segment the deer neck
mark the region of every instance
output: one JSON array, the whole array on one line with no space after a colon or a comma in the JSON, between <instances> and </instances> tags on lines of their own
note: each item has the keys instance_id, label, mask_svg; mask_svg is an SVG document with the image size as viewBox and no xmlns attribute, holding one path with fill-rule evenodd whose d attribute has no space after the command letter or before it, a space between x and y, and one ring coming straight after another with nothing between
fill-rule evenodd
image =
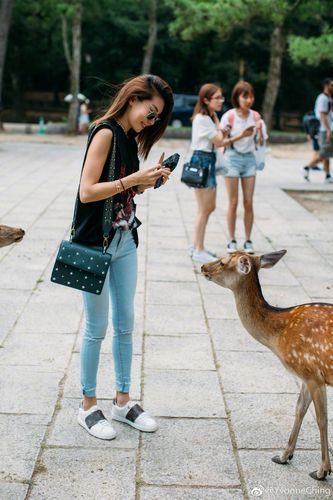
<instances>
[{"instance_id":1,"label":"deer neck","mask_svg":"<svg viewBox=\"0 0 333 500\"><path fill-rule=\"evenodd\" d=\"M277 340L282 330L279 324L284 324L277 317L280 310L269 305L264 298L262 292L257 273L254 269L237 288L233 290L235 298L237 310L242 323L248 332L258 341L272 350L275 351Z\"/></svg>"}]
</instances>

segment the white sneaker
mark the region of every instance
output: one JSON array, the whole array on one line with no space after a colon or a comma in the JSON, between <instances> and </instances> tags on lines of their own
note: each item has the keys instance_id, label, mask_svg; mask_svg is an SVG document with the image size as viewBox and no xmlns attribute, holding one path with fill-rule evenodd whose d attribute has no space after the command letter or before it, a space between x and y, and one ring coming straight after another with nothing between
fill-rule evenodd
<instances>
[{"instance_id":1,"label":"white sneaker","mask_svg":"<svg viewBox=\"0 0 333 500\"><path fill-rule=\"evenodd\" d=\"M194 245L193 244L189 246L188 249L188 253L191 258L195 249Z\"/></svg>"},{"instance_id":2,"label":"white sneaker","mask_svg":"<svg viewBox=\"0 0 333 500\"><path fill-rule=\"evenodd\" d=\"M229 254L234 253L237 251L237 241L235 240L231 240L227 245L227 251Z\"/></svg>"},{"instance_id":3,"label":"white sneaker","mask_svg":"<svg viewBox=\"0 0 333 500\"><path fill-rule=\"evenodd\" d=\"M254 254L254 250L252 241L250 240L246 240L244 243L243 247L244 251L248 253L249 254Z\"/></svg>"},{"instance_id":4,"label":"white sneaker","mask_svg":"<svg viewBox=\"0 0 333 500\"><path fill-rule=\"evenodd\" d=\"M215 257L210 253L205 250L203 250L200 252L199 252L195 250L192 255L192 259L195 261L202 263L207 263L216 260L216 257Z\"/></svg>"},{"instance_id":5,"label":"white sneaker","mask_svg":"<svg viewBox=\"0 0 333 500\"><path fill-rule=\"evenodd\" d=\"M329 175L330 176L326 176L325 179L325 181L323 182L328 183L333 183L333 177Z\"/></svg>"},{"instance_id":6,"label":"white sneaker","mask_svg":"<svg viewBox=\"0 0 333 500\"><path fill-rule=\"evenodd\" d=\"M192 257L195 250L195 246L193 244L188 247L188 254ZM212 251L206 248L204 248L205 252L211 255L212 257L217 258L217 254Z\"/></svg>"},{"instance_id":7,"label":"white sneaker","mask_svg":"<svg viewBox=\"0 0 333 500\"><path fill-rule=\"evenodd\" d=\"M157 430L158 426L156 420L141 408L140 404L130 401L125 405L120 408L114 399L112 407L112 417L113 419L127 424L141 431L146 432L153 432Z\"/></svg>"},{"instance_id":8,"label":"white sneaker","mask_svg":"<svg viewBox=\"0 0 333 500\"><path fill-rule=\"evenodd\" d=\"M116 430L112 426L110 422L106 419L104 415L100 409L97 405L92 406L89 410L84 410L81 403L79 410L77 419L79 424L90 434L100 439L110 440L116 438Z\"/></svg>"}]
</instances>

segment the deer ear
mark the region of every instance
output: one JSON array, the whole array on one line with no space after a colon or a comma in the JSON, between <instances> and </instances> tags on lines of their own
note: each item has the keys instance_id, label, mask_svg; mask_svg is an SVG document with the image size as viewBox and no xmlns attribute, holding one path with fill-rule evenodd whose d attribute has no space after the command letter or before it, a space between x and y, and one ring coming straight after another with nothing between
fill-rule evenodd
<instances>
[{"instance_id":1,"label":"deer ear","mask_svg":"<svg viewBox=\"0 0 333 500\"><path fill-rule=\"evenodd\" d=\"M286 254L287 250L280 250L280 251L262 255L260 258L260 267L263 268L270 268L272 267Z\"/></svg>"},{"instance_id":2,"label":"deer ear","mask_svg":"<svg viewBox=\"0 0 333 500\"><path fill-rule=\"evenodd\" d=\"M236 267L238 272L245 275L249 274L251 270L251 262L249 257L245 256L240 256L237 262L237 266Z\"/></svg>"}]
</instances>

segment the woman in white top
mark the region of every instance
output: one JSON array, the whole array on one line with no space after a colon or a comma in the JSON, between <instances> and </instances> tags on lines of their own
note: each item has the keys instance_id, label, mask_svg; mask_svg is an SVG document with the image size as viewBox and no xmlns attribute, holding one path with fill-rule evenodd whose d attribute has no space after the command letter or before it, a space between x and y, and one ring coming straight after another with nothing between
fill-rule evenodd
<instances>
[{"instance_id":1,"label":"woman in white top","mask_svg":"<svg viewBox=\"0 0 333 500\"><path fill-rule=\"evenodd\" d=\"M204 187L194 189L198 208L194 231L194 239L193 246L190 247L190 252L194 260L204 263L215 259L216 255L204 248L204 239L206 226L210 215L215 209L216 199L216 181L215 168L216 158L215 147L222 146L224 132L220 128L219 120L216 113L221 110L224 99L221 88L213 84L207 83L202 86L199 93L198 100L193 113L192 120L192 137L191 146L192 154L191 163L199 163L209 170L208 177Z\"/></svg>"},{"instance_id":2,"label":"woman in white top","mask_svg":"<svg viewBox=\"0 0 333 500\"><path fill-rule=\"evenodd\" d=\"M226 148L223 159L223 165L227 170L225 180L229 202L227 217L228 229L230 240L227 246L228 253L233 253L237 251L237 243L235 235L238 198L238 187L240 178L243 195L245 240L243 248L246 252L253 254L254 252L251 236L254 216L253 211L253 198L256 172L255 147L255 137L262 144L267 137L265 126L258 112L251 109L254 101L254 91L252 85L244 81L240 81L235 86L232 92L232 103L235 107L223 115L221 121L221 127L230 127L229 137L222 142Z\"/></svg>"}]
</instances>

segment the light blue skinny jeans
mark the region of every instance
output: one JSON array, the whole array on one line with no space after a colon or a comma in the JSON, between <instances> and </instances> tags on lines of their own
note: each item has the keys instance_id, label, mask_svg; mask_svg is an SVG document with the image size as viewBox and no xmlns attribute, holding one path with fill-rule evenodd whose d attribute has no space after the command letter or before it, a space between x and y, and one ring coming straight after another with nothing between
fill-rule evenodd
<instances>
[{"instance_id":1,"label":"light blue skinny jeans","mask_svg":"<svg viewBox=\"0 0 333 500\"><path fill-rule=\"evenodd\" d=\"M97 295L83 291L83 296L85 316L85 326L81 349L81 388L83 395L90 397L96 396L97 373L98 369L101 345L107 331L109 311L109 294L112 302L112 319L113 329L112 348L115 372L115 389L120 392L129 392L131 377L132 347L132 336L134 325L134 301L137 279L137 249L131 231L123 231L118 229L107 251L112 255L110 266L101 295Z\"/></svg>"}]
</instances>

